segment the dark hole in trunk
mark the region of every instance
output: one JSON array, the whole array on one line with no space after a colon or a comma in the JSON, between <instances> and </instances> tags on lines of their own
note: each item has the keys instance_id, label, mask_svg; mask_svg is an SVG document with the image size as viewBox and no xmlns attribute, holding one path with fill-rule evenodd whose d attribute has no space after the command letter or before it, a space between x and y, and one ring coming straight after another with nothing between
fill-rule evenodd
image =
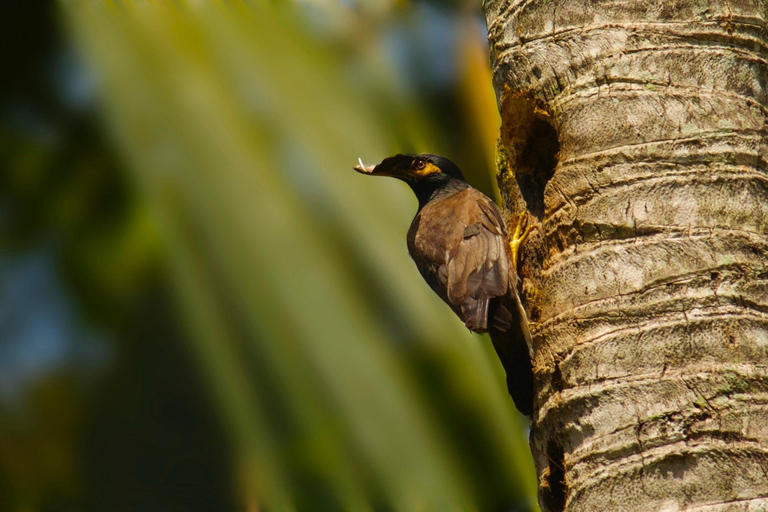
<instances>
[{"instance_id":1,"label":"dark hole in trunk","mask_svg":"<svg viewBox=\"0 0 768 512\"><path fill-rule=\"evenodd\" d=\"M535 118L516 163L517 172L515 176L529 212L541 220L544 213L544 189L547 183L553 177L557 161L557 156L560 146L556 130L543 118Z\"/></svg>"},{"instance_id":2,"label":"dark hole in trunk","mask_svg":"<svg viewBox=\"0 0 768 512\"><path fill-rule=\"evenodd\" d=\"M547 445L547 456L549 460L549 474L547 479L548 491L545 495L546 507L553 512L564 512L566 503L567 487L565 482L564 459L563 447L553 441L549 441Z\"/></svg>"},{"instance_id":3,"label":"dark hole in trunk","mask_svg":"<svg viewBox=\"0 0 768 512\"><path fill-rule=\"evenodd\" d=\"M552 374L551 381L551 387L555 392L559 392L563 390L563 386L562 373L559 364L555 364L555 368Z\"/></svg>"}]
</instances>

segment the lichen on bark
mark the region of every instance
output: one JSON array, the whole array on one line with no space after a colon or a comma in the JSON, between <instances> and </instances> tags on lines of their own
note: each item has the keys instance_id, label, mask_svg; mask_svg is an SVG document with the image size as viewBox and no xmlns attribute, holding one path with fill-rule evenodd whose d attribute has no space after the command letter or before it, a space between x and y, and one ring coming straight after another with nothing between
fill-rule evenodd
<instances>
[{"instance_id":1,"label":"lichen on bark","mask_svg":"<svg viewBox=\"0 0 768 512\"><path fill-rule=\"evenodd\" d=\"M768 510L768 27L768 3L764 0L676 0L657 2L633 0L490 0L485 3L494 79L503 122L499 145L499 184L510 216L527 209L540 228L524 249L522 269L524 301L531 320L535 346L536 408L531 438L540 484L540 503L545 510L591 511L598 510Z\"/></svg>"}]
</instances>

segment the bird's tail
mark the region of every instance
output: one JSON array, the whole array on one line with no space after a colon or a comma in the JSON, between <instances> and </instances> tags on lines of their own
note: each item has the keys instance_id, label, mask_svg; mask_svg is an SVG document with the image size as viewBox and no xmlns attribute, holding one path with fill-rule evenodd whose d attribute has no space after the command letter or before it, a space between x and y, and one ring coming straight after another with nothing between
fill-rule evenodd
<instances>
[{"instance_id":1,"label":"bird's tail","mask_svg":"<svg viewBox=\"0 0 768 512\"><path fill-rule=\"evenodd\" d=\"M488 331L495 350L505 370L508 390L518 410L526 416L531 416L533 412L533 379L531 345L531 337L528 328L527 317L521 305L499 304L495 317L510 315L511 321L493 322ZM515 314L509 311L506 306L518 310Z\"/></svg>"}]
</instances>

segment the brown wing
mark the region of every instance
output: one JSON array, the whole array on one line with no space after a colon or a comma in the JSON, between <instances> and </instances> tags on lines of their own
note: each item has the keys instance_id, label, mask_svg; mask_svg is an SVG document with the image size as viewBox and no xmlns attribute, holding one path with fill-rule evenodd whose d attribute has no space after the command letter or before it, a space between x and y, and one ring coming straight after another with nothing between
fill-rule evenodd
<instances>
[{"instance_id":1,"label":"brown wing","mask_svg":"<svg viewBox=\"0 0 768 512\"><path fill-rule=\"evenodd\" d=\"M508 389L522 414L531 415L533 408L533 379L530 354L530 337L526 316L516 292L516 274L510 266L510 254L500 211L491 200L475 189L470 189L428 205L415 217L408 234L408 249L421 274L430 286L456 313L470 330L489 331L495 349L506 372Z\"/></svg>"},{"instance_id":2,"label":"brown wing","mask_svg":"<svg viewBox=\"0 0 768 512\"><path fill-rule=\"evenodd\" d=\"M472 223L465 226L463 236L457 245L450 250L447 265L447 298L450 303L459 307L462 319L467 327L474 331L486 331L488 326L488 308L490 299L507 293L509 284L509 262L506 250L506 241L500 212L494 203L483 195L481 200L476 202L477 210L465 220Z\"/></svg>"},{"instance_id":3,"label":"brown wing","mask_svg":"<svg viewBox=\"0 0 768 512\"><path fill-rule=\"evenodd\" d=\"M509 259L501 214L492 200L477 190L470 188L443 200L432 203L425 207L414 221L409 232L409 250L422 275L438 295L451 306L469 329L481 332L488 329L489 301L495 297L506 294L509 286Z\"/></svg>"}]
</instances>

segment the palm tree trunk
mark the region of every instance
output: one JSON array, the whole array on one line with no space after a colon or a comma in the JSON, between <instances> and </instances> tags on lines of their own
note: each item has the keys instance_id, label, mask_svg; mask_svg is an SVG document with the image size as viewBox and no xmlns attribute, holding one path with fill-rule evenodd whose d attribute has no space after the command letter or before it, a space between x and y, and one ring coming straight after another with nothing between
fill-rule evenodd
<instances>
[{"instance_id":1,"label":"palm tree trunk","mask_svg":"<svg viewBox=\"0 0 768 512\"><path fill-rule=\"evenodd\" d=\"M768 510L768 37L766 0L490 0L485 4L496 90L503 118L498 177L508 213L528 210L541 226L523 252L524 298L534 330L536 390L531 444L539 478L541 506L548 511Z\"/></svg>"}]
</instances>

